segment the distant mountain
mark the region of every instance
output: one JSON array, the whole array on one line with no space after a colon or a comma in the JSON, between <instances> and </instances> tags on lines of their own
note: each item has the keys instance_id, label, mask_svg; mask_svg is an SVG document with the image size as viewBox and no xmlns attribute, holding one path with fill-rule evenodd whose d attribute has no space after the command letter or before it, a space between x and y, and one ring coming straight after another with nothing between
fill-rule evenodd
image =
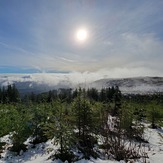
<instances>
[{"instance_id":1,"label":"distant mountain","mask_svg":"<svg viewBox=\"0 0 163 163\"><path fill-rule=\"evenodd\" d=\"M90 84L90 87L95 87L99 89L103 87L119 86L119 87L123 94L124 93L131 93L135 94L139 93L142 94L151 93L162 92L163 94L163 77L136 77L134 78L113 79L104 79L98 80Z\"/></svg>"},{"instance_id":2,"label":"distant mountain","mask_svg":"<svg viewBox=\"0 0 163 163\"><path fill-rule=\"evenodd\" d=\"M39 74L19 75L10 74L8 75L0 75L0 85L1 87L6 86L9 84L11 84L15 83L16 86L22 95L28 93L32 92L37 93L45 92L51 90L62 88L75 88L80 86L81 87L89 88L94 87L98 89L100 89L106 87L119 86L120 90L124 93L137 94L137 93L144 94L150 93L161 92L163 93L163 77L139 77L131 78L111 79L102 79L90 82L81 83L77 82L75 82L75 78L66 74L67 75L49 74Z\"/></svg>"}]
</instances>

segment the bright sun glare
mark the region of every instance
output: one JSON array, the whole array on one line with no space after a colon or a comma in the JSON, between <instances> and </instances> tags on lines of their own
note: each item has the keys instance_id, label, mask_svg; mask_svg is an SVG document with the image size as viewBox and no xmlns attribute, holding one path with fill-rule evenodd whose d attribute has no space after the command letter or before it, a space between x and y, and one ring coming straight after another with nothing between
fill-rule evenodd
<instances>
[{"instance_id":1,"label":"bright sun glare","mask_svg":"<svg viewBox=\"0 0 163 163\"><path fill-rule=\"evenodd\" d=\"M80 30L79 28L76 32L76 37L77 41L81 42L85 42L87 40L88 36L88 31L86 29L82 28Z\"/></svg>"}]
</instances>

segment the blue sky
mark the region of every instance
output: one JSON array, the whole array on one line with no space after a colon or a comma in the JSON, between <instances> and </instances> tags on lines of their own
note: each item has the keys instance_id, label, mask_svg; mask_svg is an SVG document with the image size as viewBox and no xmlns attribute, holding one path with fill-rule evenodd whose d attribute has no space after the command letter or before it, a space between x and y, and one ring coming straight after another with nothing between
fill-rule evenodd
<instances>
[{"instance_id":1,"label":"blue sky","mask_svg":"<svg viewBox=\"0 0 163 163\"><path fill-rule=\"evenodd\" d=\"M18 73L51 72L95 72L99 73L104 72L114 77L131 76L163 76L162 66L163 56L163 0L104 0L21 0L0 0L0 73ZM86 28L88 32L88 40L81 44L75 38L75 31L82 27Z\"/></svg>"}]
</instances>

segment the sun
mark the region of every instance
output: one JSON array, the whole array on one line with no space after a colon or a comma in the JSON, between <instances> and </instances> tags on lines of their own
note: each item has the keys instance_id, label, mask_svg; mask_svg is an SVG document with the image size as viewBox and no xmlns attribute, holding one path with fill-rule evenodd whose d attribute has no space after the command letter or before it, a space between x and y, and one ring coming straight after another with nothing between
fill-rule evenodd
<instances>
[{"instance_id":1,"label":"sun","mask_svg":"<svg viewBox=\"0 0 163 163\"><path fill-rule=\"evenodd\" d=\"M88 30L84 28L81 28L77 30L75 34L76 40L79 42L85 42L88 38Z\"/></svg>"}]
</instances>

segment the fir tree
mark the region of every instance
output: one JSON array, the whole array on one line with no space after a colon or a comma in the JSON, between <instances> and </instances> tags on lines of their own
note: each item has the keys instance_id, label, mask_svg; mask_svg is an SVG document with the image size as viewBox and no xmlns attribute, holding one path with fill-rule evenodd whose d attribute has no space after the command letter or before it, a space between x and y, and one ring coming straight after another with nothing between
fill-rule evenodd
<instances>
[{"instance_id":1,"label":"fir tree","mask_svg":"<svg viewBox=\"0 0 163 163\"><path fill-rule=\"evenodd\" d=\"M57 158L57 157L61 159L63 161L65 161L65 156L69 157L69 156L73 154L70 151L70 150L73 145L75 140L74 138L74 134L73 127L71 124L71 115L68 111L64 104L59 100L54 102L55 110L55 114L51 113L50 115L49 113L49 118L47 122L43 127L45 135L49 138L52 139L54 138L54 143L60 145L59 153L55 154L54 157Z\"/></svg>"}]
</instances>

